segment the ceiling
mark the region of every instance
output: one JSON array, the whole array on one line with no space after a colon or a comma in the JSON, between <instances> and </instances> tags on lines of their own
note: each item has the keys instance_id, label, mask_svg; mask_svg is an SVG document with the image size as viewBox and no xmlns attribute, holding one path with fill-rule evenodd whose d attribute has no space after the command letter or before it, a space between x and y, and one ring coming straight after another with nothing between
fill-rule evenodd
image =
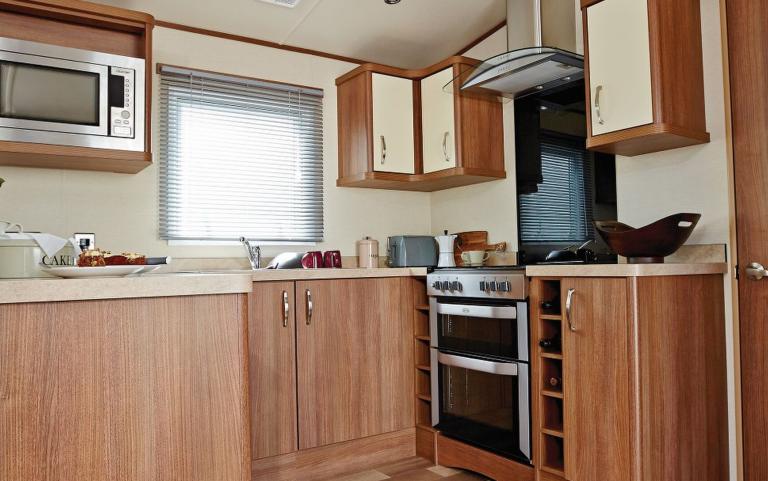
<instances>
[{"instance_id":1,"label":"ceiling","mask_svg":"<svg viewBox=\"0 0 768 481\"><path fill-rule=\"evenodd\" d=\"M150 13L160 20L251 37L287 45L312 49L349 57L406 68L421 68L437 62L455 53L505 19L506 15L506 0L402 0L398 5L386 5L383 0L303 0L293 9L273 5L257 0L96 0L97 2Z\"/></svg>"}]
</instances>

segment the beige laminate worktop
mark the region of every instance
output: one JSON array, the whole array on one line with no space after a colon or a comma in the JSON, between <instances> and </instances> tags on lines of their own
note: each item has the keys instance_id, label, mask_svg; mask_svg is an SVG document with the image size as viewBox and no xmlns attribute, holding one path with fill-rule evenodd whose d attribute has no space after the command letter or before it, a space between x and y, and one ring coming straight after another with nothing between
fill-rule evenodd
<instances>
[{"instance_id":1,"label":"beige laminate worktop","mask_svg":"<svg viewBox=\"0 0 768 481\"><path fill-rule=\"evenodd\" d=\"M252 282L273 281L311 280L353 278L426 276L426 269L411 268L337 269L232 271L153 274L115 278L62 279L48 278L0 280L0 304L130 298L246 293L252 292Z\"/></svg>"},{"instance_id":2,"label":"beige laminate worktop","mask_svg":"<svg viewBox=\"0 0 768 481\"><path fill-rule=\"evenodd\" d=\"M662 264L601 264L579 265L535 265L526 267L526 275L530 277L643 277L711 274L724 274L728 272L728 265L724 263L664 263Z\"/></svg>"}]
</instances>

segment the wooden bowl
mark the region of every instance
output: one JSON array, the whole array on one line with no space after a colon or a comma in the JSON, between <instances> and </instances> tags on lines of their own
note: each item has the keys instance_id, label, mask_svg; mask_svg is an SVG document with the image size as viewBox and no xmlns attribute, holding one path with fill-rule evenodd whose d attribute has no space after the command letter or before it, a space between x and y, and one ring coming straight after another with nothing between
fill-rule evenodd
<instances>
[{"instance_id":1,"label":"wooden bowl","mask_svg":"<svg viewBox=\"0 0 768 481\"><path fill-rule=\"evenodd\" d=\"M643 227L637 229L617 221L593 221L597 231L611 249L617 254L628 258L628 263L664 263L664 257L671 255L680 248L689 237L700 218L702 214L686 213L678 213L664 218Z\"/></svg>"}]
</instances>

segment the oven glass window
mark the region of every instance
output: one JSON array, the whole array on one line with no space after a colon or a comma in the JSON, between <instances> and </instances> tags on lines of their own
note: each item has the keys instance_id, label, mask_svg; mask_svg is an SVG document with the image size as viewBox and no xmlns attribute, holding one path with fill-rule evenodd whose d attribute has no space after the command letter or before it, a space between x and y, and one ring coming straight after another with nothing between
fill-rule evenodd
<instances>
[{"instance_id":1,"label":"oven glass window","mask_svg":"<svg viewBox=\"0 0 768 481\"><path fill-rule=\"evenodd\" d=\"M0 63L0 116L7 118L97 126L99 122L99 73L31 65L4 61Z\"/></svg>"},{"instance_id":2,"label":"oven glass window","mask_svg":"<svg viewBox=\"0 0 768 481\"><path fill-rule=\"evenodd\" d=\"M475 317L468 315L437 314L437 323L438 345L440 349L488 357L507 359L527 359L526 354L518 352L517 320L512 318L493 318Z\"/></svg>"},{"instance_id":3,"label":"oven glass window","mask_svg":"<svg viewBox=\"0 0 768 481\"><path fill-rule=\"evenodd\" d=\"M513 376L493 374L440 364L439 371L439 421L437 428L446 435L494 452L501 455L528 462L528 458L521 449L521 433L520 429L521 415L526 418L521 421L528 424L527 409L520 410L519 399L520 382L518 376ZM524 382L525 395L527 396L527 384ZM524 438L529 436L523 433Z\"/></svg>"}]
</instances>

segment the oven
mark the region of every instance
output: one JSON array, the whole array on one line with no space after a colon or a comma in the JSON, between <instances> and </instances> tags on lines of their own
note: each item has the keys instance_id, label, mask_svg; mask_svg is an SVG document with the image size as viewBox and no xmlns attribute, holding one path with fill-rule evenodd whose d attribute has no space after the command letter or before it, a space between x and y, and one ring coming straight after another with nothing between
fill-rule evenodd
<instances>
[{"instance_id":1,"label":"oven","mask_svg":"<svg viewBox=\"0 0 768 481\"><path fill-rule=\"evenodd\" d=\"M492 282L476 273L472 279L460 276L444 285L439 280L430 282L430 319L432 424L444 435L528 465L531 461L531 419L530 402L528 308L524 291L513 289L498 291L499 286L521 285L497 279L507 274L494 274Z\"/></svg>"},{"instance_id":2,"label":"oven","mask_svg":"<svg viewBox=\"0 0 768 481\"><path fill-rule=\"evenodd\" d=\"M0 140L125 150L143 151L145 147L144 119L145 83L145 61L141 59L14 39L0 37Z\"/></svg>"}]
</instances>

